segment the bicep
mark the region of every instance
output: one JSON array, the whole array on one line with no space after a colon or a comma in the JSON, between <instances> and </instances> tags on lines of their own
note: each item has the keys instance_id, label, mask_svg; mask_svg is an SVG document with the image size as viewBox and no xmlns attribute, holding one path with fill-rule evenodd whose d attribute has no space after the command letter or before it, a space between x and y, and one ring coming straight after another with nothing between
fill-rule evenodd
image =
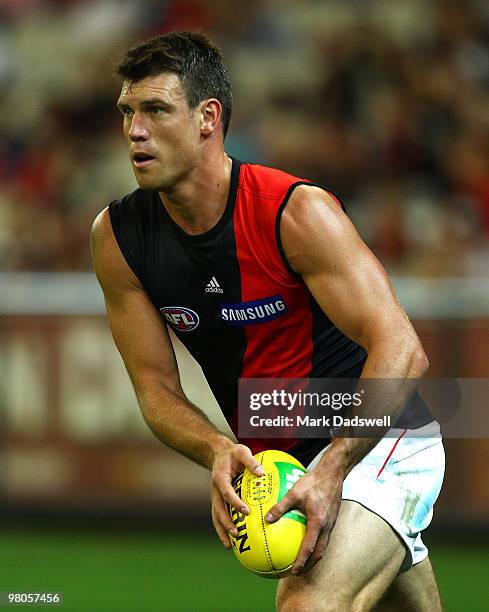
<instances>
[{"instance_id":1,"label":"bicep","mask_svg":"<svg viewBox=\"0 0 489 612\"><path fill-rule=\"evenodd\" d=\"M165 324L144 290L124 259L114 238L107 211L103 211L96 220L92 232L92 254L94 269L103 291L109 323L114 340L136 389L148 383L158 383L177 393L182 394L174 351Z\"/></svg>"},{"instance_id":2,"label":"bicep","mask_svg":"<svg viewBox=\"0 0 489 612\"><path fill-rule=\"evenodd\" d=\"M292 267L301 274L312 295L333 323L345 334L368 350L376 340L386 340L402 332L412 334L413 330L400 304L382 265L363 242L349 219L332 198L317 188L305 187L287 204L282 220L281 233L284 251Z\"/></svg>"}]
</instances>

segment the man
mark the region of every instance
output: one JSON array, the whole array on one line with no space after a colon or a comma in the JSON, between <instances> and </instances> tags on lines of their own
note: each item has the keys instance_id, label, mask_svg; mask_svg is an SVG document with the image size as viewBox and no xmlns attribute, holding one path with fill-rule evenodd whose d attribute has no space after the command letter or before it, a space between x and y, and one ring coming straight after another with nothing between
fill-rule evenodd
<instances>
[{"instance_id":1,"label":"man","mask_svg":"<svg viewBox=\"0 0 489 612\"><path fill-rule=\"evenodd\" d=\"M248 513L231 486L232 478L246 467L261 475L262 469L252 455L263 447L263 440L249 440L247 446L232 441L217 430L199 409L188 401L181 388L175 358L165 323L173 329L200 365L230 425L237 435L237 390L239 377L353 377L403 379L422 377L427 367L426 356L378 261L364 245L334 197L322 189L277 170L241 163L225 155L223 143L231 115L232 102L229 78L217 48L202 34L176 32L152 39L128 51L116 70L123 87L118 101L133 168L140 189L113 203L96 218L92 233L93 264L105 296L111 330L132 381L145 420L159 440L212 471L212 517L217 534L226 548L236 530L226 511L226 502ZM277 604L279 610L370 610L383 598L401 597L407 610L441 610L435 579L419 532L429 523L443 475L443 451L439 436L429 440L407 436L401 412L408 398L401 390L388 409L400 431L398 438L364 439L279 440L280 446L310 466L310 470L271 512L267 520L277 520L289 507L299 507L308 517L307 534L291 575L278 583ZM429 429L431 417L417 407L409 422ZM249 314L238 320L230 314L238 310Z\"/></svg>"}]
</instances>

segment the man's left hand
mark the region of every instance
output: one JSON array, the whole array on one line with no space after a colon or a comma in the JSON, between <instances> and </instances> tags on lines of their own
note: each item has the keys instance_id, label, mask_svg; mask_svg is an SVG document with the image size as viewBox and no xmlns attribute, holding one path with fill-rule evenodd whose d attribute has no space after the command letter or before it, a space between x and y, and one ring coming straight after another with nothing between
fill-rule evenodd
<instances>
[{"instance_id":1,"label":"man's left hand","mask_svg":"<svg viewBox=\"0 0 489 612\"><path fill-rule=\"evenodd\" d=\"M307 517L307 530L300 551L291 571L292 575L298 575L311 569L323 556L325 551L340 508L342 488L345 475L344 471L337 466L323 460L318 466L298 480L289 492L274 506L270 510L265 517L268 523L275 522L291 509L296 508L302 510Z\"/></svg>"}]
</instances>

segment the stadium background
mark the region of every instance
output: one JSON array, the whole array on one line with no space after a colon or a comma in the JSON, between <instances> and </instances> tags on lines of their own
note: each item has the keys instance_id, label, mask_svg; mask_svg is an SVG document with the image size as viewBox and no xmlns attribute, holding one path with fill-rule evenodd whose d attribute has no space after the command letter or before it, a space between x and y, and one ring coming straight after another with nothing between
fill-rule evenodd
<instances>
[{"instance_id":1,"label":"stadium background","mask_svg":"<svg viewBox=\"0 0 489 612\"><path fill-rule=\"evenodd\" d=\"M210 528L207 473L156 443L145 427L105 323L101 296L90 269L88 234L92 219L109 201L135 188L115 107L117 88L111 77L111 65L125 47L145 37L172 29L203 28L220 43L233 78L235 107L226 149L238 158L273 165L324 184L342 197L361 233L388 270L424 342L431 362L431 377L489 377L489 5L483 0L410 0L334 1L250 0L246 2L189 0L0 0L0 495L2 564L0 590L61 590L68 610L273 610L273 585L245 573L221 546ZM447 478L428 537L447 610L488 611L489 439L447 440ZM199 392L196 371L186 376L194 394Z\"/></svg>"}]
</instances>

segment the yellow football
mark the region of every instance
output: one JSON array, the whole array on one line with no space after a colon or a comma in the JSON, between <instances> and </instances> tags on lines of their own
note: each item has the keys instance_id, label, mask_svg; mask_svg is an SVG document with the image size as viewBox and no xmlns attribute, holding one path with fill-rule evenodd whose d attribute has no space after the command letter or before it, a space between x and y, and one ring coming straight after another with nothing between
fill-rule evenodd
<instances>
[{"instance_id":1,"label":"yellow football","mask_svg":"<svg viewBox=\"0 0 489 612\"><path fill-rule=\"evenodd\" d=\"M280 578L286 576L296 559L306 531L306 517L299 509L290 510L274 523L265 522L265 515L277 502L281 500L292 487L306 472L301 463L290 455L282 451L266 450L256 454L255 458L263 465L264 476L257 476L247 469L233 480L233 484L235 491L251 510L248 516L229 506L230 515L238 530L238 537L231 537L234 554L244 566L259 576L270 578Z\"/></svg>"}]
</instances>

